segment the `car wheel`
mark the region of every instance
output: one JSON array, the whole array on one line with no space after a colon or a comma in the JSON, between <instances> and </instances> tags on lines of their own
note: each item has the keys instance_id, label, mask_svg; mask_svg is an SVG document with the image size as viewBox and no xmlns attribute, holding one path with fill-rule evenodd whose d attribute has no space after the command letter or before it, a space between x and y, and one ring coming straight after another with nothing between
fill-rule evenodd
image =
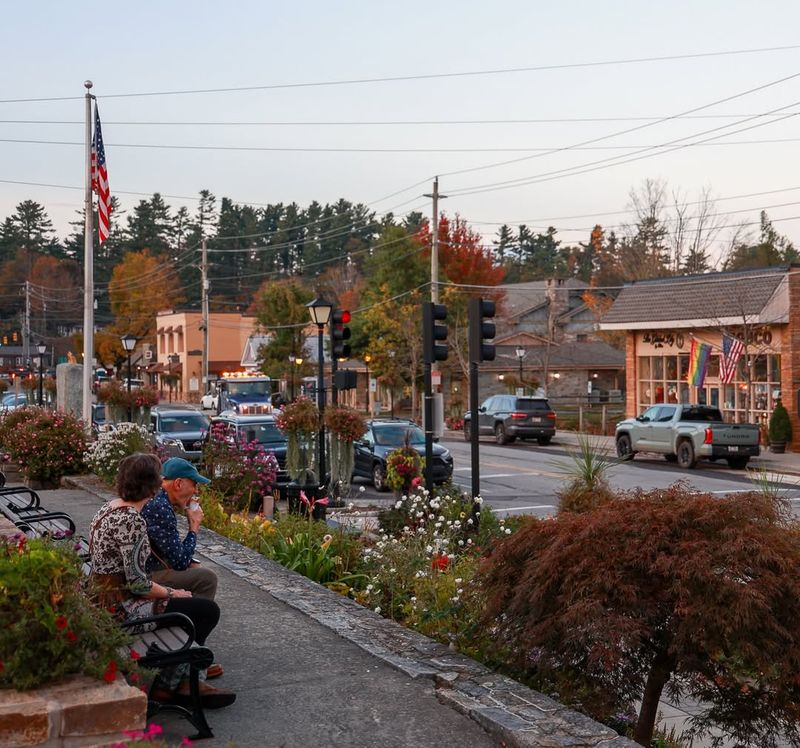
<instances>
[{"instance_id":1,"label":"car wheel","mask_svg":"<svg viewBox=\"0 0 800 748\"><path fill-rule=\"evenodd\" d=\"M377 463L373 466L372 477L372 481L374 486L377 491L382 492L386 491L387 489L385 481L386 480L385 469L381 463Z\"/></svg>"},{"instance_id":2,"label":"car wheel","mask_svg":"<svg viewBox=\"0 0 800 748\"><path fill-rule=\"evenodd\" d=\"M538 444L544 446L549 445L551 442L552 437L548 436L542 436L544 437L539 437L537 440Z\"/></svg>"},{"instance_id":3,"label":"car wheel","mask_svg":"<svg viewBox=\"0 0 800 748\"><path fill-rule=\"evenodd\" d=\"M692 469L696 466L697 462L693 445L690 440L685 440L680 442L677 448L677 461L680 467L684 469Z\"/></svg>"},{"instance_id":4,"label":"car wheel","mask_svg":"<svg viewBox=\"0 0 800 748\"><path fill-rule=\"evenodd\" d=\"M731 469L739 470L744 469L747 465L750 457L733 457L727 459L728 464Z\"/></svg>"},{"instance_id":5,"label":"car wheel","mask_svg":"<svg viewBox=\"0 0 800 748\"><path fill-rule=\"evenodd\" d=\"M463 430L464 434L464 438L466 442L470 442L471 440L471 436L470 423L465 423L464 426Z\"/></svg>"},{"instance_id":6,"label":"car wheel","mask_svg":"<svg viewBox=\"0 0 800 748\"><path fill-rule=\"evenodd\" d=\"M504 426L501 422L495 425L495 435L496 443L500 445L504 445L509 442L509 438L507 434Z\"/></svg>"},{"instance_id":7,"label":"car wheel","mask_svg":"<svg viewBox=\"0 0 800 748\"><path fill-rule=\"evenodd\" d=\"M632 448L630 437L626 434L621 434L616 440L616 450L618 459L626 461L633 459L634 455Z\"/></svg>"}]
</instances>

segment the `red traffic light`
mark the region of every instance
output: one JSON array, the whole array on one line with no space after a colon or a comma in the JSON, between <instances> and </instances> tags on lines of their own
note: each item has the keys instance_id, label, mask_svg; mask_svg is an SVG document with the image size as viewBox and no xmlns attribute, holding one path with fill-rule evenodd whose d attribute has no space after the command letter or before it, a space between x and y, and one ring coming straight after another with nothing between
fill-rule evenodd
<instances>
[{"instance_id":1,"label":"red traffic light","mask_svg":"<svg viewBox=\"0 0 800 748\"><path fill-rule=\"evenodd\" d=\"M351 314L349 310L340 310L339 319L337 321L343 324L348 324L351 320Z\"/></svg>"}]
</instances>

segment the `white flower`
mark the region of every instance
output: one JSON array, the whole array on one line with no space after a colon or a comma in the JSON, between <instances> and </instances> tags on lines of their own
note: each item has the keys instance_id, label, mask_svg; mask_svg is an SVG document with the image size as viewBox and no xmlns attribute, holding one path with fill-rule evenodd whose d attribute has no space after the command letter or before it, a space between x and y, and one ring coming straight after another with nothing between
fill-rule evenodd
<instances>
[{"instance_id":1,"label":"white flower","mask_svg":"<svg viewBox=\"0 0 800 748\"><path fill-rule=\"evenodd\" d=\"M462 540L458 540L458 544L459 546L463 546L464 545L464 541Z\"/></svg>"},{"instance_id":2,"label":"white flower","mask_svg":"<svg viewBox=\"0 0 800 748\"><path fill-rule=\"evenodd\" d=\"M461 584L462 582L462 578L457 578L454 580L456 584Z\"/></svg>"},{"instance_id":3,"label":"white flower","mask_svg":"<svg viewBox=\"0 0 800 748\"><path fill-rule=\"evenodd\" d=\"M351 502L347 505L347 509L351 511L353 510L355 505L353 504L355 503Z\"/></svg>"},{"instance_id":4,"label":"white flower","mask_svg":"<svg viewBox=\"0 0 800 748\"><path fill-rule=\"evenodd\" d=\"M483 499L479 496L478 496L473 499L474 503L480 505L483 503Z\"/></svg>"},{"instance_id":5,"label":"white flower","mask_svg":"<svg viewBox=\"0 0 800 748\"><path fill-rule=\"evenodd\" d=\"M505 528L504 532L505 532L506 535L510 535L512 532L510 528Z\"/></svg>"},{"instance_id":6,"label":"white flower","mask_svg":"<svg viewBox=\"0 0 800 748\"><path fill-rule=\"evenodd\" d=\"M374 608L374 612L380 614L381 612L381 608L382 607L378 606Z\"/></svg>"},{"instance_id":7,"label":"white flower","mask_svg":"<svg viewBox=\"0 0 800 748\"><path fill-rule=\"evenodd\" d=\"M458 588L457 590L457 594L459 595L463 594L463 588Z\"/></svg>"},{"instance_id":8,"label":"white flower","mask_svg":"<svg viewBox=\"0 0 800 748\"><path fill-rule=\"evenodd\" d=\"M433 548L431 545L427 545L425 551L429 554L433 552Z\"/></svg>"},{"instance_id":9,"label":"white flower","mask_svg":"<svg viewBox=\"0 0 800 748\"><path fill-rule=\"evenodd\" d=\"M412 596L410 599L411 604L412 603L416 603L417 599L416 596Z\"/></svg>"},{"instance_id":10,"label":"white flower","mask_svg":"<svg viewBox=\"0 0 800 748\"><path fill-rule=\"evenodd\" d=\"M395 509L399 509L398 510L402 507L402 501L400 501L398 500L395 505Z\"/></svg>"},{"instance_id":11,"label":"white flower","mask_svg":"<svg viewBox=\"0 0 800 748\"><path fill-rule=\"evenodd\" d=\"M396 568L390 568L389 571L389 573L394 573L396 572Z\"/></svg>"},{"instance_id":12,"label":"white flower","mask_svg":"<svg viewBox=\"0 0 800 748\"><path fill-rule=\"evenodd\" d=\"M467 520L467 525L471 525L470 526L474 524L473 520L470 518L468 519Z\"/></svg>"},{"instance_id":13,"label":"white flower","mask_svg":"<svg viewBox=\"0 0 800 748\"><path fill-rule=\"evenodd\" d=\"M365 591L369 593L370 592L372 591L374 585L370 584L366 586Z\"/></svg>"}]
</instances>

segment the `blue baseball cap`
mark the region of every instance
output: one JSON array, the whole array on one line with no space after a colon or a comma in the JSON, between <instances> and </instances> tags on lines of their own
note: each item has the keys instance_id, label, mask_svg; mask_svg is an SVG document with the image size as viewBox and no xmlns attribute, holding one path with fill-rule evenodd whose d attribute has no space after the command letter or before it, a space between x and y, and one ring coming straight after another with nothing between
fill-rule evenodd
<instances>
[{"instance_id":1,"label":"blue baseball cap","mask_svg":"<svg viewBox=\"0 0 800 748\"><path fill-rule=\"evenodd\" d=\"M182 458L170 458L163 463L162 468L162 477L171 480L179 478L187 478L199 484L209 484L211 481L207 478L199 474L199 473L193 464Z\"/></svg>"}]
</instances>

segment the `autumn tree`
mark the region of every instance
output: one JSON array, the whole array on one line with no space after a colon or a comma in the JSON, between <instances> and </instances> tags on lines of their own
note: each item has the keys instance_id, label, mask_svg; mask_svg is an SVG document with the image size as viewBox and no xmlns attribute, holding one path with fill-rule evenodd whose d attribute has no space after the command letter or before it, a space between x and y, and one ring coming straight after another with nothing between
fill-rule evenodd
<instances>
[{"instance_id":1,"label":"autumn tree","mask_svg":"<svg viewBox=\"0 0 800 748\"><path fill-rule=\"evenodd\" d=\"M116 317L107 330L122 335L130 332L140 339L154 339L155 333L156 313L162 309L179 307L185 299L174 270L161 258L154 257L147 249L137 252L128 252L114 269L108 289L112 313Z\"/></svg>"},{"instance_id":2,"label":"autumn tree","mask_svg":"<svg viewBox=\"0 0 800 748\"><path fill-rule=\"evenodd\" d=\"M760 215L760 230L758 238L754 241L746 236L737 238L730 250L724 262L724 270L731 271L768 267L795 262L798 258L797 252L788 238L779 234L775 229L766 212L762 211Z\"/></svg>"},{"instance_id":3,"label":"autumn tree","mask_svg":"<svg viewBox=\"0 0 800 748\"><path fill-rule=\"evenodd\" d=\"M260 330L270 336L269 344L261 348L258 352L259 367L265 373L274 378L280 378L287 369L289 357L304 356L304 346L307 327L309 323L309 312L305 305L314 298L312 292L293 279L280 281L269 281L263 284L256 295L253 311L258 321Z\"/></svg>"},{"instance_id":4,"label":"autumn tree","mask_svg":"<svg viewBox=\"0 0 800 748\"><path fill-rule=\"evenodd\" d=\"M738 493L721 498L677 485L610 501L584 514L564 512L552 519L529 518L520 530L495 547L479 577L488 600L483 623L497 632L497 644L517 654L520 671L559 691L562 699L581 702L599 719L641 703L633 739L649 747L662 694L693 699L700 711L692 718L691 734L702 735L718 727L739 746L776 747L782 735L795 744L800 735L800 534L775 499L763 493Z\"/></svg>"}]
</instances>

